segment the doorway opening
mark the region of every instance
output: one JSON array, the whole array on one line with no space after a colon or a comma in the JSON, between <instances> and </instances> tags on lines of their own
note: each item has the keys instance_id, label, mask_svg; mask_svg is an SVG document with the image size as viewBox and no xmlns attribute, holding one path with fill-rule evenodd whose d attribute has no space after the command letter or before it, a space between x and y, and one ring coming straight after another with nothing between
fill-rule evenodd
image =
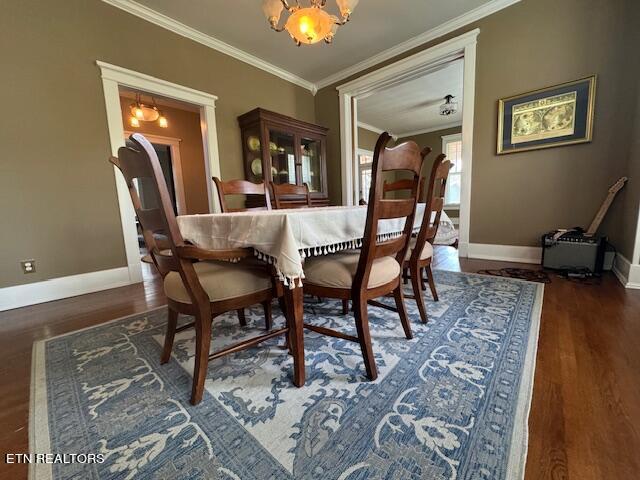
<instances>
[{"instance_id":1,"label":"doorway opening","mask_svg":"<svg viewBox=\"0 0 640 480\"><path fill-rule=\"evenodd\" d=\"M361 202L367 198L370 187L372 154L379 132L386 131L393 135L392 145L413 141L421 148L431 147L432 151L425 159L421 174L428 181L434 161L443 152L452 163L445 191L445 208L440 218L440 224L433 244L454 247L449 254L457 256L459 219L460 215L461 179L463 171L462 146L463 61L459 57L422 75L388 87L378 89L357 102L358 131L357 142L358 185ZM389 181L398 180L403 176L399 173Z\"/></svg>"},{"instance_id":2,"label":"doorway opening","mask_svg":"<svg viewBox=\"0 0 640 480\"><path fill-rule=\"evenodd\" d=\"M219 205L210 180L212 176L220 176L220 170L215 113L216 96L134 71L100 61L96 61L101 73L112 156L117 156L118 149L125 144L126 132L139 131L137 127L127 120L131 117L130 104L134 102L130 97L125 103L127 112L123 112L121 97L123 93L132 92L135 101L135 91L154 97L160 108L176 107L180 109L190 109L199 114L198 126L193 130L198 137L202 152L199 164L204 174L199 176L207 194L202 195L202 189L198 193L203 200L194 204L190 199L190 188L186 187L186 181L191 175L187 168L177 168L176 159L184 159L187 150L183 145L185 138L181 136L167 137L167 130L158 123L159 131L152 133L147 132L143 133L153 144L166 146L159 137L163 137L171 146L168 155L171 161L171 175L173 182L176 202L175 207L179 214L184 208L188 214L192 208L202 210L202 213L219 211ZM130 284L143 281L143 272L135 213L131 201L127 185L118 170L114 166L114 173ZM185 186L183 199L179 187L182 182ZM172 125L167 115L168 126ZM156 135L156 140L151 139L151 135Z\"/></svg>"},{"instance_id":3,"label":"doorway opening","mask_svg":"<svg viewBox=\"0 0 640 480\"><path fill-rule=\"evenodd\" d=\"M134 133L141 133L151 143L157 155L162 170L175 215L200 214L209 212L208 195L209 190L201 128L200 112L198 106L188 103L150 94L143 91L120 87L120 102L125 140ZM136 182L136 189L145 208L154 208L158 206L149 203L154 196L148 194L149 178ZM136 219L139 246L143 263L152 261L147 253L140 227ZM161 249L163 239L159 238Z\"/></svg>"},{"instance_id":4,"label":"doorway opening","mask_svg":"<svg viewBox=\"0 0 640 480\"><path fill-rule=\"evenodd\" d=\"M355 79L338 87L341 119L342 200L345 205L358 204L367 190L367 157L372 151L379 133L388 131L396 143L414 139L421 147L431 146L432 152L425 162L424 175L428 176L430 167L438 154L443 151L453 163L447 193L445 211L451 228L446 239L441 237L446 232L441 221L440 240L459 247L459 256L467 257L469 240L475 73L476 38L480 32L476 29ZM443 107L452 100L455 105L453 109Z\"/></svg>"}]
</instances>

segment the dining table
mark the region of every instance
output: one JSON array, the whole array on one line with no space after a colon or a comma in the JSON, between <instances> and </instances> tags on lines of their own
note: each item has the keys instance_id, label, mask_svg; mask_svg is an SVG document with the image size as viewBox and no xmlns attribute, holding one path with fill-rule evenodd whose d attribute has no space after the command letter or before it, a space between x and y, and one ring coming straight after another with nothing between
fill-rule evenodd
<instances>
[{"instance_id":1,"label":"dining table","mask_svg":"<svg viewBox=\"0 0 640 480\"><path fill-rule=\"evenodd\" d=\"M252 249L257 258L273 266L275 274L284 286L284 300L289 327L289 339L294 360L293 384L301 388L305 382L303 325L303 307L304 259L311 256L329 255L341 251L361 247L367 216L367 206L331 206L324 207L271 210L255 210L225 213L182 215L177 217L179 228L184 239L199 247L212 250L244 248ZM378 228L378 242L393 238L402 234L405 224L405 218L379 220ZM418 203L414 220L414 234L420 229L425 209L425 203Z\"/></svg>"}]
</instances>

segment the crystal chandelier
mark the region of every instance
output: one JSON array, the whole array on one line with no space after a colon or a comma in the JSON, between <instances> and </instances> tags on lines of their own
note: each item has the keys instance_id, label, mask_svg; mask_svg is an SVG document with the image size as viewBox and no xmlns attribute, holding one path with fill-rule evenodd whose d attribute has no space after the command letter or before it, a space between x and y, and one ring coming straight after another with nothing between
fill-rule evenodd
<instances>
[{"instance_id":1,"label":"crystal chandelier","mask_svg":"<svg viewBox=\"0 0 640 480\"><path fill-rule=\"evenodd\" d=\"M448 116L453 114L457 112L457 106L458 108L457 102L452 101L455 97L449 94L444 97L445 103L440 105L440 115L444 116Z\"/></svg>"},{"instance_id":2,"label":"crystal chandelier","mask_svg":"<svg viewBox=\"0 0 640 480\"><path fill-rule=\"evenodd\" d=\"M279 32L286 29L298 47L302 44L313 44L323 40L327 43L331 44L338 27L347 23L359 0L336 0L337 5L340 12L340 17L330 14L325 10L326 0L310 0L310 6L304 7L296 0L294 5L290 5L288 0L263 0L263 11L272 29ZM289 15L283 26L278 26L283 9L286 9Z\"/></svg>"}]
</instances>

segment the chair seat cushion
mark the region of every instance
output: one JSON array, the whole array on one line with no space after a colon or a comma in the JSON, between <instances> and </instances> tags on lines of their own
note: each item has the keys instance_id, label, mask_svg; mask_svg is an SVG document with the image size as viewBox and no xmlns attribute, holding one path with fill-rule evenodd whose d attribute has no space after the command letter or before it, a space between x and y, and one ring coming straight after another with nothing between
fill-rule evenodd
<instances>
[{"instance_id":1,"label":"chair seat cushion","mask_svg":"<svg viewBox=\"0 0 640 480\"><path fill-rule=\"evenodd\" d=\"M271 278L266 269L240 263L206 261L195 263L194 268L201 284L211 302L220 301L251 294L271 288L272 284ZM181 303L192 303L190 298L178 272L171 272L164 278L164 289L167 297Z\"/></svg>"},{"instance_id":2,"label":"chair seat cushion","mask_svg":"<svg viewBox=\"0 0 640 480\"><path fill-rule=\"evenodd\" d=\"M432 257L434 252L433 247L430 242L425 242L424 247L420 256L420 260L425 260ZM416 244L416 238L412 237L405 257L405 261L409 260L414 249Z\"/></svg>"},{"instance_id":3,"label":"chair seat cushion","mask_svg":"<svg viewBox=\"0 0 640 480\"><path fill-rule=\"evenodd\" d=\"M334 288L351 288L360 257L360 253L350 253L342 252L331 255L307 258L304 268L305 283ZM393 257L384 257L374 260L369 279L368 288L374 288L392 281L400 275L400 266Z\"/></svg>"}]
</instances>

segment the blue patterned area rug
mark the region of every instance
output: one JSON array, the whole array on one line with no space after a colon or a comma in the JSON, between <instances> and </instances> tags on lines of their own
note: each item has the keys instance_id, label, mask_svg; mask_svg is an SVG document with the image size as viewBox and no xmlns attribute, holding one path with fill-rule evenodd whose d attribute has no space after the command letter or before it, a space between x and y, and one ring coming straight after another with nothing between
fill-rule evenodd
<instances>
[{"instance_id":1,"label":"blue patterned area rug","mask_svg":"<svg viewBox=\"0 0 640 480\"><path fill-rule=\"evenodd\" d=\"M194 345L193 329L177 335L172 361L161 367L159 360L166 319L165 309L126 318L35 344L32 388L31 453L100 454L104 462L32 465L32 478L77 479L342 479L522 479L527 450L527 420L531 398L543 289L543 285L504 278L436 271L440 302L428 302L429 325L421 325L414 301L407 299L416 339L406 341L397 314L370 306L370 322L379 375L376 382L366 382L359 345L305 331L307 382L302 389L291 385L292 359L274 338L267 348L257 348L211 362L203 402L195 407L189 404ZM247 312L248 327L240 328L235 313L214 320L214 348L256 333L264 325L260 309ZM306 321L354 333L352 316L342 316L339 302L310 303L305 305Z\"/></svg>"}]
</instances>

